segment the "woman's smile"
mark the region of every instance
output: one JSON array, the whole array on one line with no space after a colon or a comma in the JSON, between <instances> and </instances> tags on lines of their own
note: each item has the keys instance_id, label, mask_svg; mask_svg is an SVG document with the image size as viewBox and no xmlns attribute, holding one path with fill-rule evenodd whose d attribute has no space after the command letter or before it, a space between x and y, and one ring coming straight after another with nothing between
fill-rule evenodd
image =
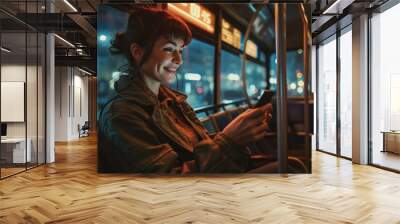
<instances>
[{"instance_id":1,"label":"woman's smile","mask_svg":"<svg viewBox=\"0 0 400 224\"><path fill-rule=\"evenodd\" d=\"M177 73L176 72L177 68L166 67L165 69L169 72Z\"/></svg>"},{"instance_id":2,"label":"woman's smile","mask_svg":"<svg viewBox=\"0 0 400 224\"><path fill-rule=\"evenodd\" d=\"M165 67L165 69L166 71L175 75L178 68L179 67L170 66L172 67Z\"/></svg>"}]
</instances>

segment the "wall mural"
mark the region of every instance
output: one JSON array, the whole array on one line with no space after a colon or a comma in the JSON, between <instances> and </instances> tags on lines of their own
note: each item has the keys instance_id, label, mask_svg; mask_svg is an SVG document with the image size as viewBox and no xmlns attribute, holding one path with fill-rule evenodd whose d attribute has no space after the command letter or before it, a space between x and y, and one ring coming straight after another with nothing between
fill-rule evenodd
<instances>
[{"instance_id":1,"label":"wall mural","mask_svg":"<svg viewBox=\"0 0 400 224\"><path fill-rule=\"evenodd\" d=\"M276 84L266 89L270 71L275 72L276 66L271 64L269 59L275 57L274 4L247 4L227 5L187 3L169 3L149 5L132 4L128 5L111 4L98 6L98 51L97 67L98 75L98 172L114 172L187 174L192 173L275 173L279 171L277 133L276 97L260 97L264 92L274 95ZM296 56L289 58L287 63L290 68L288 86L295 85L291 95L298 97L288 99L289 114L287 172L294 173L310 173L310 153L311 147L305 148L304 110L304 78L302 21L299 4L287 4L288 33L295 33L287 40L288 52ZM257 107L250 105L237 105L229 108L209 116L199 116L194 109L215 104L215 93L217 89L223 92L221 102L228 104L246 95L256 102L257 99L267 100ZM221 12L239 13L243 20L238 22L227 13L223 13L220 21L216 13ZM215 88L215 71L220 71L221 87ZM221 50L216 49L218 38L222 43ZM221 52L232 59L226 60L221 59ZM251 28L250 36L245 37L247 27ZM254 21L250 26L242 21ZM246 64L242 63L246 54ZM249 104L253 101L242 101ZM310 12L305 16L310 18Z\"/></svg>"}]
</instances>

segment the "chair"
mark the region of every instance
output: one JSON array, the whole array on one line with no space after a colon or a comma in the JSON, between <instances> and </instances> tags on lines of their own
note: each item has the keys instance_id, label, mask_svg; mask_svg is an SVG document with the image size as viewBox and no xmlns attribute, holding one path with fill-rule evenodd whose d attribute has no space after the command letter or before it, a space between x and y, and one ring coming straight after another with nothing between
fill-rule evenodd
<instances>
[{"instance_id":1,"label":"chair","mask_svg":"<svg viewBox=\"0 0 400 224\"><path fill-rule=\"evenodd\" d=\"M78 123L78 126L79 138L81 137L85 137L89 136L90 125L89 121L85 121L84 125L80 126Z\"/></svg>"}]
</instances>

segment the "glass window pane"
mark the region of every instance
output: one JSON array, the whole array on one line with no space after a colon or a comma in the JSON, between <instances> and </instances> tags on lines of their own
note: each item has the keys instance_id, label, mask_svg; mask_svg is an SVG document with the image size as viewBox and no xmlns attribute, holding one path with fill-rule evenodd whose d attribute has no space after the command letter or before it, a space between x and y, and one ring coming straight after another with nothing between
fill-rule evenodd
<instances>
[{"instance_id":1,"label":"glass window pane","mask_svg":"<svg viewBox=\"0 0 400 224\"><path fill-rule=\"evenodd\" d=\"M27 74L26 53L26 45L27 37L25 31L20 32L6 33L1 33L1 47L8 50L1 50L1 107L0 107L2 115L1 120L2 125L5 126L6 133L2 133L1 148L1 172L2 178L24 170L25 170L26 157L30 162L30 148L28 148L28 155L26 152L26 131L25 108L26 74Z\"/></svg>"},{"instance_id":2,"label":"glass window pane","mask_svg":"<svg viewBox=\"0 0 400 224\"><path fill-rule=\"evenodd\" d=\"M45 58L45 35L12 18L8 18L8 16L0 12L0 17L9 22L3 24L0 30L1 34L0 44L2 48L1 53L1 90L2 96L0 109L2 113L2 132L0 165L2 178L21 171L25 170L26 167L30 168L45 162L45 84L44 72ZM25 12L31 13L32 19L37 18L32 14L44 12L45 0L37 1L15 1L1 2L0 5L18 13L23 17Z\"/></svg>"},{"instance_id":3,"label":"glass window pane","mask_svg":"<svg viewBox=\"0 0 400 224\"><path fill-rule=\"evenodd\" d=\"M37 151L38 147L37 136L38 129L37 120L38 113L37 109L38 103L38 90L37 86L38 76L38 69L37 65L38 61L38 48L37 50L38 42L38 36L36 32L27 32L27 41L28 47L27 76L26 85L27 97L26 101L27 105L27 133L28 151L31 151L27 155L31 158L28 158L27 163L28 168L32 167L37 165Z\"/></svg>"},{"instance_id":4,"label":"glass window pane","mask_svg":"<svg viewBox=\"0 0 400 224\"><path fill-rule=\"evenodd\" d=\"M340 140L341 144L340 148L341 150L341 155L351 158L352 156L352 34L351 30L340 37L340 95L340 117L341 125L340 123L341 131L341 136Z\"/></svg>"},{"instance_id":5,"label":"glass window pane","mask_svg":"<svg viewBox=\"0 0 400 224\"><path fill-rule=\"evenodd\" d=\"M241 58L237 55L235 55L224 50L222 50L221 55L221 100L226 101L235 100L244 98L243 86L241 76L241 72L242 62Z\"/></svg>"},{"instance_id":6,"label":"glass window pane","mask_svg":"<svg viewBox=\"0 0 400 224\"><path fill-rule=\"evenodd\" d=\"M246 65L246 71L247 87L247 91L250 98L256 96L256 97L260 95L261 91L265 89L266 87L266 71L265 67L247 60Z\"/></svg>"},{"instance_id":7,"label":"glass window pane","mask_svg":"<svg viewBox=\"0 0 400 224\"><path fill-rule=\"evenodd\" d=\"M317 100L318 112L318 148L327 152L336 153L336 40L333 40L323 45L320 45L318 49L318 96Z\"/></svg>"},{"instance_id":8,"label":"glass window pane","mask_svg":"<svg viewBox=\"0 0 400 224\"><path fill-rule=\"evenodd\" d=\"M210 105L213 103L214 79L214 55L215 47L195 39L193 39L191 43L184 49L182 57L183 59L183 65L179 69L177 73L177 79L169 85L170 87L175 88L188 96L188 101L194 109L195 108Z\"/></svg>"},{"instance_id":9,"label":"glass window pane","mask_svg":"<svg viewBox=\"0 0 400 224\"><path fill-rule=\"evenodd\" d=\"M304 96L304 78L303 71L304 73L303 56L303 49L297 49L299 50L287 52L287 82L288 86L287 91L288 96ZM274 91L276 90L277 79L276 78L276 64L277 62L276 55L275 53L270 56L269 60L270 70L270 76L269 80L270 84L270 89Z\"/></svg>"},{"instance_id":10,"label":"glass window pane","mask_svg":"<svg viewBox=\"0 0 400 224\"><path fill-rule=\"evenodd\" d=\"M372 112L371 110L372 122L371 128L372 138L372 163L398 170L400 170L400 155L395 153L400 153L400 105L398 97L400 94L400 64L398 58L398 53L400 50L400 46L398 43L400 36L400 31L396 28L400 19L400 4L399 4L382 13L374 15L371 20L372 24L372 64L372 72L371 83L372 89L371 104Z\"/></svg>"}]
</instances>

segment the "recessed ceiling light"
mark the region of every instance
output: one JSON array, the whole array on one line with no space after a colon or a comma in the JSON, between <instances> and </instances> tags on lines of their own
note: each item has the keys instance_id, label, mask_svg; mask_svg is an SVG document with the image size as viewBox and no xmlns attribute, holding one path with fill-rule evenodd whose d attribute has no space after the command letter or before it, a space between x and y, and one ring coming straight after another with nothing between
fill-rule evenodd
<instances>
[{"instance_id":1,"label":"recessed ceiling light","mask_svg":"<svg viewBox=\"0 0 400 224\"><path fill-rule=\"evenodd\" d=\"M7 53L10 53L12 51L4 47L1 47L1 49L0 47L1 51L3 51Z\"/></svg>"},{"instance_id":2,"label":"recessed ceiling light","mask_svg":"<svg viewBox=\"0 0 400 224\"><path fill-rule=\"evenodd\" d=\"M64 0L64 4L65 2L74 12L78 12L78 10L69 2L67 1L69 0Z\"/></svg>"},{"instance_id":3,"label":"recessed ceiling light","mask_svg":"<svg viewBox=\"0 0 400 224\"><path fill-rule=\"evenodd\" d=\"M79 70L84 73L90 76L93 74L85 70L78 67L78 71Z\"/></svg>"},{"instance_id":4,"label":"recessed ceiling light","mask_svg":"<svg viewBox=\"0 0 400 224\"><path fill-rule=\"evenodd\" d=\"M53 35L56 37L66 44L73 48L75 48L75 45L74 45L65 39L60 36L56 34Z\"/></svg>"},{"instance_id":5,"label":"recessed ceiling light","mask_svg":"<svg viewBox=\"0 0 400 224\"><path fill-rule=\"evenodd\" d=\"M324 10L322 14L326 15L331 14L342 14L344 9L353 3L356 0L336 0L329 6L328 7L328 8Z\"/></svg>"}]
</instances>

